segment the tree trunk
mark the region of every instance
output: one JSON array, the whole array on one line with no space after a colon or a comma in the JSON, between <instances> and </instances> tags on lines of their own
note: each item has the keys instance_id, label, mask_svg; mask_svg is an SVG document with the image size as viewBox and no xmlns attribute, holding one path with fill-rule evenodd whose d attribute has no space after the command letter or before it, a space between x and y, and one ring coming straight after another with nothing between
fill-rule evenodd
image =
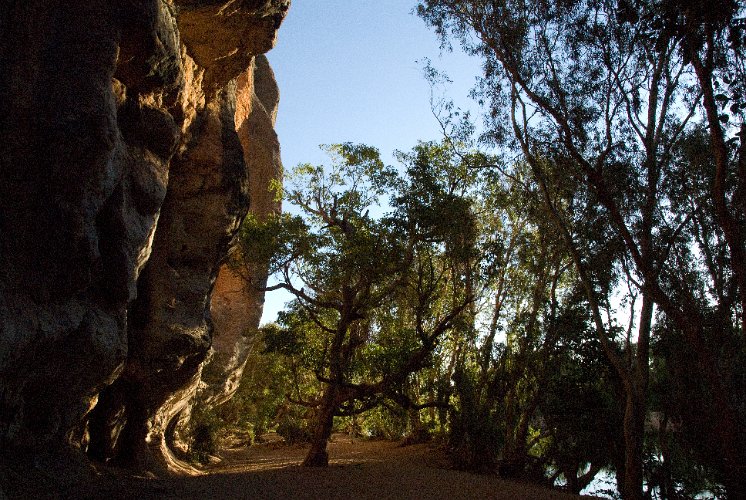
<instances>
[{"instance_id":1,"label":"tree trunk","mask_svg":"<svg viewBox=\"0 0 746 500\"><path fill-rule=\"evenodd\" d=\"M660 489L661 497L672 500L678 498L674 484L672 470L671 456L669 442L668 415L664 414L660 422L658 432L658 443L661 453L662 461L660 477Z\"/></svg>"},{"instance_id":2,"label":"tree trunk","mask_svg":"<svg viewBox=\"0 0 746 500\"><path fill-rule=\"evenodd\" d=\"M624 499L643 499L643 457L644 429L647 412L646 399L649 376L649 344L654 308L654 302L649 294L643 293L643 301L638 332L637 350L634 356L634 363L629 373L630 381L625 390L626 398L624 420L625 456L625 473L622 491Z\"/></svg>"},{"instance_id":3,"label":"tree trunk","mask_svg":"<svg viewBox=\"0 0 746 500\"><path fill-rule=\"evenodd\" d=\"M578 494L590 484L596 476L602 469L601 465L591 463L588 471L581 476L577 476L576 481L575 480L577 489L574 493Z\"/></svg>"},{"instance_id":4,"label":"tree trunk","mask_svg":"<svg viewBox=\"0 0 746 500\"><path fill-rule=\"evenodd\" d=\"M311 447L304 460L302 465L309 467L324 467L328 466L328 458L327 445L333 429L333 419L335 410L337 406L337 395L339 391L336 384L330 383L327 387L322 399L322 403L319 409L314 426Z\"/></svg>"},{"instance_id":5,"label":"tree trunk","mask_svg":"<svg viewBox=\"0 0 746 500\"><path fill-rule=\"evenodd\" d=\"M419 410L414 408L410 408L407 410L409 423L409 434L407 437L405 442L409 444L417 444L427 442L430 436L421 419Z\"/></svg>"},{"instance_id":6,"label":"tree trunk","mask_svg":"<svg viewBox=\"0 0 746 500\"><path fill-rule=\"evenodd\" d=\"M626 400L624 420L625 464L624 482L621 489L623 498L627 500L641 500L643 496L643 470L642 459L644 430L645 406L636 395L628 392Z\"/></svg>"},{"instance_id":7,"label":"tree trunk","mask_svg":"<svg viewBox=\"0 0 746 500\"><path fill-rule=\"evenodd\" d=\"M565 476L567 484L567 490L571 493L579 495L582 488L580 486L578 481L577 472L577 464L575 467L569 468L563 472Z\"/></svg>"}]
</instances>

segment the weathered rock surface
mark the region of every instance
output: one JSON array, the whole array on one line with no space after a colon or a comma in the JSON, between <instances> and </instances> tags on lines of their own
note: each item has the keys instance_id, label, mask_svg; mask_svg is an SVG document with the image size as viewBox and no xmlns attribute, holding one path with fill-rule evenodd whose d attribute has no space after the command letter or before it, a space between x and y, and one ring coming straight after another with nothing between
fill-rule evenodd
<instances>
[{"instance_id":1,"label":"weathered rock surface","mask_svg":"<svg viewBox=\"0 0 746 500\"><path fill-rule=\"evenodd\" d=\"M206 78L209 86L220 86L222 82L232 79L246 70L249 66L254 55L264 53L271 49L274 44L276 32L285 16L290 0L174 0L179 7L179 27L183 40L191 55L200 66L206 69Z\"/></svg>"},{"instance_id":2,"label":"weathered rock surface","mask_svg":"<svg viewBox=\"0 0 746 500\"><path fill-rule=\"evenodd\" d=\"M203 370L199 395L202 404L212 405L221 404L230 398L237 390L247 358L254 346L263 309L264 294L256 289L266 282L266 268L237 267L226 263L220 267L212 296L211 313L214 329L211 357ZM236 114L242 146L245 151L250 174L250 213L259 220L281 210L281 203L271 189L272 181L281 180L282 170L280 155L280 146L274 127L279 101L279 93L272 71L265 57L257 56L250 72L238 78L239 96ZM243 82L254 81L253 88Z\"/></svg>"},{"instance_id":3,"label":"weathered rock surface","mask_svg":"<svg viewBox=\"0 0 746 500\"><path fill-rule=\"evenodd\" d=\"M31 456L80 449L99 459L113 458L155 470L174 465L165 437L196 388L213 339L209 310L214 281L255 189L279 164L277 141L270 129L251 125L272 116L276 93L269 81L266 59L254 57L270 49L290 0L143 0L7 0L0 2L0 461L22 452ZM270 168L254 173L267 154L273 158Z\"/></svg>"}]
</instances>

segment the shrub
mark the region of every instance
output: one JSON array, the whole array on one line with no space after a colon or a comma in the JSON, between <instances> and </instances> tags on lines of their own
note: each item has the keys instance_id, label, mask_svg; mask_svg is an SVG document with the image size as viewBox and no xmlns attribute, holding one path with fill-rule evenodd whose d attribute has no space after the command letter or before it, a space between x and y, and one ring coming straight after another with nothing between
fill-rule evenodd
<instances>
[{"instance_id":1,"label":"shrub","mask_svg":"<svg viewBox=\"0 0 746 500\"><path fill-rule=\"evenodd\" d=\"M189 425L190 431L189 449L188 454L189 459L196 463L205 464L209 462L209 458L217 452L219 441L218 434L223 424L221 420L214 409L207 408L203 406L197 406L193 409L191 421Z\"/></svg>"},{"instance_id":2,"label":"shrub","mask_svg":"<svg viewBox=\"0 0 746 500\"><path fill-rule=\"evenodd\" d=\"M305 419L298 418L291 415L285 415L278 423L276 432L284 439L287 444L307 443L311 441L312 434Z\"/></svg>"}]
</instances>

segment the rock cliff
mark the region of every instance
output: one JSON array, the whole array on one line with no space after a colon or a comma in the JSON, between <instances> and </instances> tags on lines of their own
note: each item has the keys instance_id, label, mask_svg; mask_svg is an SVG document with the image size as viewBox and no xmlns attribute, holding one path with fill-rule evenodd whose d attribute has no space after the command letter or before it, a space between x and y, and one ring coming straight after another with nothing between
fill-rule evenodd
<instances>
[{"instance_id":1,"label":"rock cliff","mask_svg":"<svg viewBox=\"0 0 746 500\"><path fill-rule=\"evenodd\" d=\"M241 287L242 301L229 308L231 284L213 294L216 277L224 284L233 278L224 264L236 232L251 203L258 215L279 209L266 193L269 180L280 175L279 146L272 127L278 99L271 70L263 54L273 46L276 32L289 7L289 0L4 0L0 2L0 461L21 453L29 456L84 451L93 457L155 470L178 467L168 447L168 437L198 386L214 338L210 306L226 325L203 384L217 401L227 396L243 363L247 330L257 325L262 297ZM251 306L248 315L225 311ZM261 269L247 271L261 277Z\"/></svg>"},{"instance_id":2,"label":"rock cliff","mask_svg":"<svg viewBox=\"0 0 746 500\"><path fill-rule=\"evenodd\" d=\"M210 309L214 327L212 356L203 369L199 398L203 404L213 405L223 403L236 392L247 358L255 344L257 328L262 314L264 294L257 291L255 286L249 286L249 282L257 284L265 283L266 269L238 267L225 263L220 267L213 292ZM280 147L274 128L279 102L279 92L271 69L265 58L257 57L253 66L254 91L250 99L240 100L238 112L243 119L239 134L246 156L250 174L250 214L261 219L282 209L271 186L272 180L281 180L282 168L280 156Z\"/></svg>"}]
</instances>

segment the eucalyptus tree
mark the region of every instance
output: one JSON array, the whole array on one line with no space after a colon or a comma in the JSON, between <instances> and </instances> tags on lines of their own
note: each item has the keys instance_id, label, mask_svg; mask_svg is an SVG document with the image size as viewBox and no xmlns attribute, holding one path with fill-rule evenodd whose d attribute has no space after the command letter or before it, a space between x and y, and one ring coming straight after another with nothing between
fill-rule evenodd
<instances>
[{"instance_id":1,"label":"eucalyptus tree","mask_svg":"<svg viewBox=\"0 0 746 500\"><path fill-rule=\"evenodd\" d=\"M742 122L743 28L742 2L718 1L713 9L701 2L572 0L560 2L489 0L422 0L418 8L420 15L441 34L446 44L451 34L467 51L484 59L485 75L481 83L481 97L488 107L489 139L519 151L530 166L549 212L559 229L584 287L598 336L606 356L622 381L626 396L624 427L626 457L621 491L626 498L642 498L642 449L649 373L649 350L655 305L681 330L694 356L696 370L708 386L716 436L722 450L721 477L733 497L744 494L744 440L738 430L744 419L732 390L715 367L724 361L708 342L707 312L718 298L699 296L685 273L679 272L676 252L683 253L691 241L685 238L700 207L674 208L666 195L678 179L671 173L674 151L703 110L709 129L713 179L708 195L712 202L716 232L722 232L726 243L725 279L734 284L725 304L729 318L739 316L743 338L744 280L744 151ZM612 230L611 238L622 252L609 263L623 283L632 284L628 295L643 301L636 319L636 346L618 342L614 321L603 314L605 291L593 264L595 249L583 246L583 227L574 215L582 206ZM552 183L562 176L577 183L579 190L574 202L567 205ZM718 95L717 85L728 87Z\"/></svg>"},{"instance_id":2,"label":"eucalyptus tree","mask_svg":"<svg viewBox=\"0 0 746 500\"><path fill-rule=\"evenodd\" d=\"M421 185L400 178L395 170L382 164L377 150L368 146L344 144L329 147L331 167L300 165L292 174L283 195L302 215L282 215L264 222L248 219L240 233L243 260L267 258L278 283L264 290L285 289L295 296L295 314L286 318L285 333L301 340L310 360L308 364L323 387L320 395L295 402L315 408L311 447L303 465L325 467L328 463L327 445L335 415L351 415L374 407L387 398L405 406L416 406L401 389L409 375L429 365L433 351L472 300L463 283L469 274L471 216L467 202L440 192L437 185ZM383 312L394 308L413 320L404 324L386 321ZM424 160L419 165L421 172L429 167Z\"/></svg>"},{"instance_id":3,"label":"eucalyptus tree","mask_svg":"<svg viewBox=\"0 0 746 500\"><path fill-rule=\"evenodd\" d=\"M449 441L459 463L470 468L492 471L498 466L502 474L540 477L544 463L557 465L550 456L535 457L545 446L548 429L542 429L540 403L548 409L546 389L560 360L572 360L578 357L571 350L580 332L564 323L558 317L577 288L577 278L571 266L571 260L541 199L527 164L507 175L496 175L501 165L496 159L470 150L470 127L462 120L441 144L420 144L413 154L402 157L416 166L416 159L426 156L428 165L436 164L437 180L427 168L425 177L410 168L412 178L420 188L440 182L443 192L455 192L471 201L477 222L478 262L482 272L468 283L475 299L468 313L462 316L461 333L443 354L441 361L443 381L450 387L452 377L455 398L451 414ZM601 465L609 463L593 456L594 466L585 474L580 473L587 464L579 459L574 470L565 462L562 472L573 479L575 485L590 481ZM440 118L445 131L452 131L454 114ZM575 191L572 182L565 182L564 195L568 200ZM581 419L576 405L570 418ZM602 240L607 234L585 236ZM566 443L574 440L565 433ZM419 206L428 206L425 198ZM583 456L576 446L576 456Z\"/></svg>"},{"instance_id":4,"label":"eucalyptus tree","mask_svg":"<svg viewBox=\"0 0 746 500\"><path fill-rule=\"evenodd\" d=\"M467 467L493 471L497 467L501 474L545 481L543 468L548 465L558 470L559 443L563 440L562 450L570 450L568 443L582 441L571 433L584 431L574 426L561 436L548 417L555 415L556 406L548 404L550 388L560 386L556 372L563 366L580 370L597 361L574 351L587 327L568 323L566 310L578 302L578 280L571 258L539 195L539 187L533 182L529 166L523 162L505 175L492 169L501 169L501 165L481 170L476 206L484 241L482 261L493 270L482 275L485 279L479 299L480 313L475 327L480 333L477 341L462 358L455 378L456 398L450 443L457 450L457 459ZM574 471L569 460L564 460L561 472L576 485L590 480L609 459L593 455L594 466L585 474L586 461L577 458ZM563 418L582 420L582 407L575 405ZM565 196L575 193L571 183L566 183ZM587 456L577 446L571 450L577 457ZM585 235L588 240L602 236ZM606 388L600 380L596 388Z\"/></svg>"}]
</instances>

